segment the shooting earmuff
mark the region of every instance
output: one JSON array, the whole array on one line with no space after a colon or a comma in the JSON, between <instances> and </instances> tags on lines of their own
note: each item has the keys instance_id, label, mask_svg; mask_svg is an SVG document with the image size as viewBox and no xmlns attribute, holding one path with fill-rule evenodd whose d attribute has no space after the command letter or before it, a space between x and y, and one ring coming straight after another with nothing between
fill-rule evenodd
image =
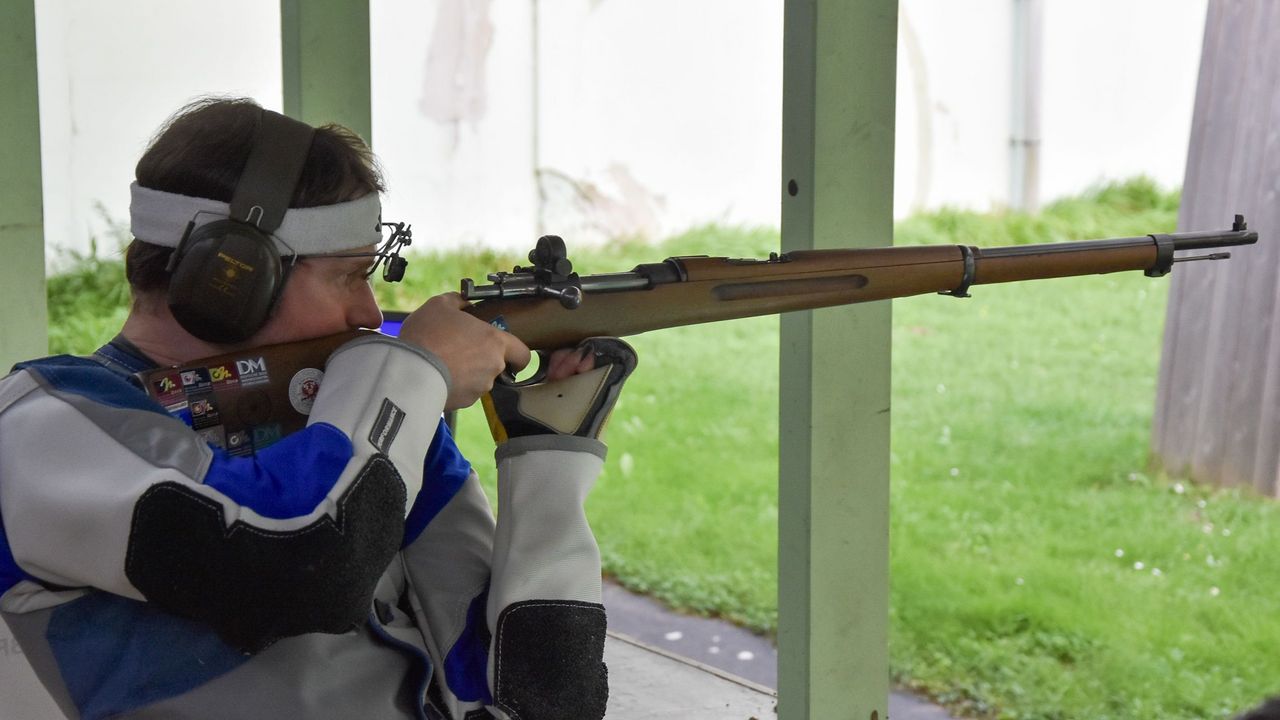
<instances>
[{"instance_id":1,"label":"shooting earmuff","mask_svg":"<svg viewBox=\"0 0 1280 720\"><path fill-rule=\"evenodd\" d=\"M219 344L238 343L248 339L265 324L281 292L287 273L270 234L281 225L310 150L314 128L274 112L264 110L244 169L238 181L230 203L230 218L196 226L194 218L170 259L169 308L182 327L197 338Z\"/></svg>"}]
</instances>

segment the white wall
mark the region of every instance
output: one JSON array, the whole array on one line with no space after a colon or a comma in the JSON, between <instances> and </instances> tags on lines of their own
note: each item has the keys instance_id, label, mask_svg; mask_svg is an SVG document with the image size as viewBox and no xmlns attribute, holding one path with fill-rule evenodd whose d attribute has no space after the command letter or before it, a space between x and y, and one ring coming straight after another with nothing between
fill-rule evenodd
<instances>
[{"instance_id":1,"label":"white wall","mask_svg":"<svg viewBox=\"0 0 1280 720\"><path fill-rule=\"evenodd\" d=\"M111 219L127 222L128 188L136 161L153 133L170 114L194 97L206 93L250 95L279 110L281 101L279 4L236 0L216 4L195 0L124 0L106 3L93 0L37 0L36 6L46 243L51 258L62 248L86 250L90 236L107 237L108 230L99 205Z\"/></svg>"},{"instance_id":2,"label":"white wall","mask_svg":"<svg viewBox=\"0 0 1280 720\"><path fill-rule=\"evenodd\" d=\"M609 235L647 234L658 237L693 225L714 221L778 224L780 205L782 3L775 0L651 0L644 2L560 0L541 3L540 150L544 191L549 200L547 229L577 237L586 232ZM599 198L590 208L582 208L582 193Z\"/></svg>"},{"instance_id":3,"label":"white wall","mask_svg":"<svg viewBox=\"0 0 1280 720\"><path fill-rule=\"evenodd\" d=\"M1041 127L1040 197L1050 199L1073 193L1100 181L1148 174L1168 187L1182 184L1207 0L1044 0ZM901 0L895 210L900 217L916 209L951 205L983 210L1007 206L1011 192L1009 168L1012 0Z\"/></svg>"},{"instance_id":4,"label":"white wall","mask_svg":"<svg viewBox=\"0 0 1280 720\"><path fill-rule=\"evenodd\" d=\"M1008 162L1011 72L1010 67L1012 17L1010 0L971 0L963 3L944 0L903 0L900 6L895 163L895 216L902 217L913 211L952 205L986 210L1006 203L1008 195L1009 173Z\"/></svg>"},{"instance_id":5,"label":"white wall","mask_svg":"<svg viewBox=\"0 0 1280 720\"><path fill-rule=\"evenodd\" d=\"M1208 0L1047 0L1044 21L1043 194L1048 197L1064 195L1103 178L1118 178L1146 172L1167 185L1182 185Z\"/></svg>"},{"instance_id":6,"label":"white wall","mask_svg":"<svg viewBox=\"0 0 1280 720\"><path fill-rule=\"evenodd\" d=\"M371 1L373 145L383 164L390 191L384 202L384 219L413 222L418 246L475 244L521 246L532 243L536 218L536 192L533 184L532 95L529 66L532 54L531 5L527 0L435 0L431 2Z\"/></svg>"},{"instance_id":7,"label":"white wall","mask_svg":"<svg viewBox=\"0 0 1280 720\"><path fill-rule=\"evenodd\" d=\"M414 222L421 245L527 247L540 232L557 232L575 243L628 234L658 237L704 222L777 225L781 118L782 0L370 0L373 31L373 141L389 178L386 217ZM133 0L38 0L47 235L50 247L85 248L89 236L106 231L96 205L117 221L127 219L127 187L137 157L160 122L189 98L204 93L248 94L272 108L281 104L276 3ZM1099 180L1148 173L1169 187L1182 182L1206 0L1044 0L1041 198L1073 193ZM987 211L1008 204L1012 0L901 0L895 212L951 205Z\"/></svg>"}]
</instances>

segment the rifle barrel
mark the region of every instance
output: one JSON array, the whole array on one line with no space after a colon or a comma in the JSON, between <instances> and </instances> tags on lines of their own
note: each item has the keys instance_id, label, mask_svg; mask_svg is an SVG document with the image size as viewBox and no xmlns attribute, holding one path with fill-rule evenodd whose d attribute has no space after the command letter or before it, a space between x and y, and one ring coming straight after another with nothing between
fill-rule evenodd
<instances>
[{"instance_id":1,"label":"rifle barrel","mask_svg":"<svg viewBox=\"0 0 1280 720\"><path fill-rule=\"evenodd\" d=\"M1174 252L1256 244L1257 232L1247 231L1240 216L1231 231L1174 233L1099 240L986 248L953 245L795 251L761 260L698 256L676 257L621 273L568 277L546 283L532 268L518 268L493 286L479 287L464 280L464 297L480 300L467 311L516 335L535 351L571 346L588 337L600 335L628 336L655 329L938 292L964 298L972 285L1139 270L1153 277L1168 273L1176 259ZM576 303L564 302L571 284Z\"/></svg>"},{"instance_id":2,"label":"rifle barrel","mask_svg":"<svg viewBox=\"0 0 1280 720\"><path fill-rule=\"evenodd\" d=\"M1243 229L1243 221L1238 219L1237 228L1229 231L1203 231L1060 243L973 249L977 258L976 276L971 284L984 284L1142 269L1150 277L1162 276L1171 270L1177 251L1208 249L1257 243L1257 233Z\"/></svg>"},{"instance_id":3,"label":"rifle barrel","mask_svg":"<svg viewBox=\"0 0 1280 720\"><path fill-rule=\"evenodd\" d=\"M1123 238L985 248L980 251L984 257L1009 257L1050 254L1060 252L1077 252L1135 247L1153 248L1158 238L1165 237L1171 240L1176 251L1236 246L1257 243L1257 233L1253 231L1199 231L1161 235L1156 234Z\"/></svg>"}]
</instances>

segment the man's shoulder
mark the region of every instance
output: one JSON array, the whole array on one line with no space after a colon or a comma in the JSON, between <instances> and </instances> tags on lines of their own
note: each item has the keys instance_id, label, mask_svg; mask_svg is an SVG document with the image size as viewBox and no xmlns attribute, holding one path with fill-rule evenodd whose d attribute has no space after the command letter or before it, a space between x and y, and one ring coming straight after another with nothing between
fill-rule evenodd
<instances>
[{"instance_id":1,"label":"man's shoulder","mask_svg":"<svg viewBox=\"0 0 1280 720\"><path fill-rule=\"evenodd\" d=\"M11 368L11 374L29 368L39 372L51 369L56 372L60 369L85 368L94 368L105 369L101 364L88 357L64 354L60 354L19 362Z\"/></svg>"},{"instance_id":2,"label":"man's shoulder","mask_svg":"<svg viewBox=\"0 0 1280 720\"><path fill-rule=\"evenodd\" d=\"M5 385L36 383L52 393L80 396L100 404L123 408L153 410L160 409L144 392L125 377L107 368L94 359L69 355L55 355L17 363L9 375L0 379L0 395Z\"/></svg>"}]
</instances>

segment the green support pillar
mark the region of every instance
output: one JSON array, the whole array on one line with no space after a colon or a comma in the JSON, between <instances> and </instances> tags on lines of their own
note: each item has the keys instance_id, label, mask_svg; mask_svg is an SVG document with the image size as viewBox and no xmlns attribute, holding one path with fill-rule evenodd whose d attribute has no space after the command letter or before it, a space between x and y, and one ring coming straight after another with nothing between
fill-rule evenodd
<instances>
[{"instance_id":1,"label":"green support pillar","mask_svg":"<svg viewBox=\"0 0 1280 720\"><path fill-rule=\"evenodd\" d=\"M4 262L0 264L0 375L5 374L14 362L46 354L48 350L46 285L45 278L37 70L34 2L18 0L0 3L0 99L0 128L4 128L0 140L0 248L4 248Z\"/></svg>"},{"instance_id":2,"label":"green support pillar","mask_svg":"<svg viewBox=\"0 0 1280 720\"><path fill-rule=\"evenodd\" d=\"M351 128L372 145L370 62L369 0L281 0L283 108L285 114L315 125L336 122Z\"/></svg>"},{"instance_id":3,"label":"green support pillar","mask_svg":"<svg viewBox=\"0 0 1280 720\"><path fill-rule=\"evenodd\" d=\"M890 303L876 303L785 315L781 324L779 546L779 717L783 720L827 719L886 720L888 691ZM892 245L892 218L897 0L785 0L782 195L782 240L784 250Z\"/></svg>"}]
</instances>

